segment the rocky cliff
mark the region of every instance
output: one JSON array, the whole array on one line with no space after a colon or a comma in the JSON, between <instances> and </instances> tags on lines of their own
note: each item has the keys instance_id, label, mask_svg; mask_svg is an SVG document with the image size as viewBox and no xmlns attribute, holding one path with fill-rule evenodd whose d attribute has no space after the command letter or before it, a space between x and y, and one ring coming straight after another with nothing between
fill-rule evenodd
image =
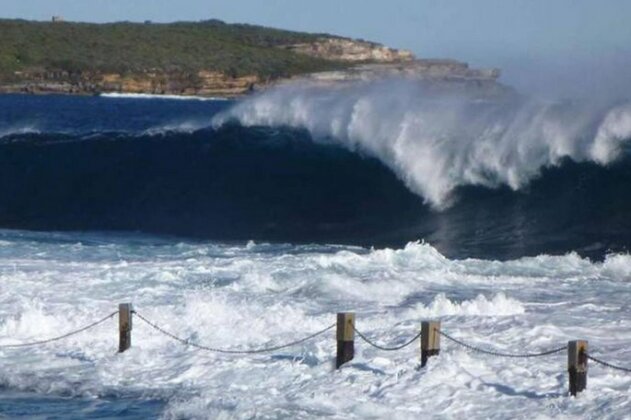
<instances>
[{"instance_id":1,"label":"rocky cliff","mask_svg":"<svg viewBox=\"0 0 631 420\"><path fill-rule=\"evenodd\" d=\"M303 34L245 25L229 25L222 22L158 25L116 24L110 28L106 25L22 22L4 21L7 37L0 40L0 92L87 94L113 92L234 97L290 80L305 79L320 83L337 83L346 81L371 80L386 77L402 77L453 83L475 83L491 87L499 76L499 71L472 69L465 63L452 60L438 60L418 59L409 51L390 48L376 43L326 35ZM35 41L39 30L46 31L50 48L45 48ZM183 33L191 37L202 30L208 37L179 39ZM169 45L176 41L191 48L191 52L183 52L180 45ZM82 31L83 37L92 37L90 41L78 39L77 31ZM81 51L68 55L69 44ZM134 38L147 37L135 45L129 43ZM50 49L68 54L63 57L50 53ZM23 40L27 32L36 38ZM96 47L87 48L86 42ZM155 39L163 40L156 45Z\"/></svg>"},{"instance_id":2,"label":"rocky cliff","mask_svg":"<svg viewBox=\"0 0 631 420\"><path fill-rule=\"evenodd\" d=\"M27 93L40 94L49 93L72 94L129 93L164 94L187 95L221 97L235 97L251 91L257 86L267 85L258 75L233 76L214 71L184 72L166 72L149 70L129 74L96 72L90 71L75 72L59 71L43 71L21 72L15 75L15 79L0 85L0 92L9 93Z\"/></svg>"},{"instance_id":3,"label":"rocky cliff","mask_svg":"<svg viewBox=\"0 0 631 420\"><path fill-rule=\"evenodd\" d=\"M348 62L404 62L413 60L415 57L410 51L393 49L376 43L359 40L355 40L344 38L322 38L313 42L290 45L285 47L287 49L297 53L328 60L334 60Z\"/></svg>"},{"instance_id":4,"label":"rocky cliff","mask_svg":"<svg viewBox=\"0 0 631 420\"><path fill-rule=\"evenodd\" d=\"M277 84L302 80L325 84L376 80L384 78L405 78L454 85L465 85L491 89L501 87L496 83L500 73L498 69L472 69L465 63L451 60L405 59L405 61L380 63L360 64L343 70L319 72L278 79L263 79L257 75L233 76L214 71L200 71L195 73L179 72L168 73L153 71L140 72L132 74L85 72L72 73L64 71L37 71L16 74L16 81L0 84L0 93L23 93L96 94L109 92L187 95L215 97L236 97L258 90L266 89Z\"/></svg>"}]
</instances>

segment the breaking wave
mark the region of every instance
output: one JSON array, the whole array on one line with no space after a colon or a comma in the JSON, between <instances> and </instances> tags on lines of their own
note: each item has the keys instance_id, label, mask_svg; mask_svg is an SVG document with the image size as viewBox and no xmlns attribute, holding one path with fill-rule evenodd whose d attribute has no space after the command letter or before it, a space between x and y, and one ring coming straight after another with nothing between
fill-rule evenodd
<instances>
[{"instance_id":1,"label":"breaking wave","mask_svg":"<svg viewBox=\"0 0 631 420\"><path fill-rule=\"evenodd\" d=\"M514 96L489 98L431 92L404 82L385 82L332 89L313 86L287 86L237 102L143 101L135 103L113 99L34 98L34 110L57 103L62 110L37 123L38 132L27 122L9 129L0 140L0 227L35 230L136 231L227 241L260 241L400 247L411 241L425 240L449 258L472 257L505 259L537 254L574 252L601 259L611 252L627 252L631 239L631 193L631 158L624 148L631 131L631 104L587 106L571 103L541 103ZM63 107L87 109L87 114L62 112ZM18 99L4 98L11 106Z\"/></svg>"},{"instance_id":2,"label":"breaking wave","mask_svg":"<svg viewBox=\"0 0 631 420\"><path fill-rule=\"evenodd\" d=\"M481 186L494 188L504 184L517 191L541 175L543 169L560 165L564 159L608 165L620 157L623 143L631 137L631 104L597 105L544 102L524 98L513 94L498 98L477 97L469 93L438 93L416 82L393 80L377 83L359 83L334 88L317 85L294 84L280 87L243 101L213 119L216 127L234 119L244 126L285 126L307 129L316 141L339 144L350 150L377 158L397 174L407 187L437 209L444 209L453 203L453 192L460 186Z\"/></svg>"},{"instance_id":3,"label":"breaking wave","mask_svg":"<svg viewBox=\"0 0 631 420\"><path fill-rule=\"evenodd\" d=\"M37 134L41 132L33 125L21 125L19 126L15 126L7 128L0 129L0 140L6 137L28 134Z\"/></svg>"}]
</instances>

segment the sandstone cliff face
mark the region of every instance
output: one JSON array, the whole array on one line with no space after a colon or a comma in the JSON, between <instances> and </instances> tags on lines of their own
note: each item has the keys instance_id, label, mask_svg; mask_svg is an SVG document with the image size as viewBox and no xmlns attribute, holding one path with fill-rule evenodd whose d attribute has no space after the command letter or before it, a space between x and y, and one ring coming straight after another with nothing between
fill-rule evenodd
<instances>
[{"instance_id":1,"label":"sandstone cliff face","mask_svg":"<svg viewBox=\"0 0 631 420\"><path fill-rule=\"evenodd\" d=\"M118 74L105 74L96 79L95 90L101 92L117 92L163 94L173 94L229 97L237 96L254 87L259 81L259 77L255 75L240 77L232 77L221 72L205 71L200 71L196 73L176 73L166 74L154 71L140 74L122 76Z\"/></svg>"},{"instance_id":2,"label":"sandstone cliff face","mask_svg":"<svg viewBox=\"0 0 631 420\"><path fill-rule=\"evenodd\" d=\"M376 43L340 38L323 38L315 42L291 45L284 47L294 52L328 60L351 62L400 62L413 60L415 58L411 51L392 49Z\"/></svg>"},{"instance_id":3,"label":"sandstone cliff face","mask_svg":"<svg viewBox=\"0 0 631 420\"><path fill-rule=\"evenodd\" d=\"M457 85L470 85L494 89L500 71L496 69L472 69L465 63L452 60L440 60L418 59L409 51L392 49L378 44L341 38L323 38L313 43L291 45L282 47L297 53L350 64L346 70L315 73L282 80L263 80L255 74L237 77L211 70L203 70L196 72L168 72L152 69L129 74L112 73L51 71L36 69L26 72L16 72L13 82L0 85L0 92L91 94L111 92L189 95L219 97L235 97L291 80L304 79L318 83L339 83L351 81L363 81L397 77Z\"/></svg>"},{"instance_id":4,"label":"sandstone cliff face","mask_svg":"<svg viewBox=\"0 0 631 420\"><path fill-rule=\"evenodd\" d=\"M91 94L116 92L121 93L133 93L166 94L232 97L242 95L260 84L259 76L254 75L239 77L232 77L221 72L205 71L194 73L164 73L156 71L149 71L133 74L83 72L79 73L37 71L20 73L14 82L0 86L0 92Z\"/></svg>"},{"instance_id":5,"label":"sandstone cliff face","mask_svg":"<svg viewBox=\"0 0 631 420\"><path fill-rule=\"evenodd\" d=\"M261 83L260 78L256 75L252 75L241 77L230 77L222 73L207 71L202 71L197 74L199 81L197 89L191 94L207 96L214 96L231 97L238 96L251 90Z\"/></svg>"}]
</instances>

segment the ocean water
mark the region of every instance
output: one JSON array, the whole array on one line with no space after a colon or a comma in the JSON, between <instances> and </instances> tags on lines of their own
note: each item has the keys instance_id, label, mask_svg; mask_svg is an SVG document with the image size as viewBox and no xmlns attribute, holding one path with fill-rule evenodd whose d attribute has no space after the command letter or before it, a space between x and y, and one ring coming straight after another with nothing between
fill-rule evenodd
<instances>
[{"instance_id":1,"label":"ocean water","mask_svg":"<svg viewBox=\"0 0 631 420\"><path fill-rule=\"evenodd\" d=\"M631 111L628 104L543 103L520 97L492 99L429 93L416 86L394 81L332 90L314 86L289 86L234 102L117 97L0 96L0 346L50 338L81 327L114 312L120 302L132 302L138 314L193 343L235 350L265 347L290 342L333 324L338 311L356 311L358 329L383 346L401 345L419 331L421 320L441 319L443 331L476 346L507 352L538 352L565 345L569 339L588 339L592 356L629 368L631 333L629 226L631 164L625 142L631 138ZM577 398L567 396L566 352L535 359L508 359L473 353L443 338L441 354L421 370L418 343L396 352L382 352L357 339L355 360L335 371L335 333L333 329L303 344L267 354L238 355L207 352L176 342L135 317L131 349L119 355L116 316L84 333L38 347L0 348L0 416L11 418L404 418L469 416L479 418L625 418L630 411L631 374L590 363L588 389Z\"/></svg>"}]
</instances>

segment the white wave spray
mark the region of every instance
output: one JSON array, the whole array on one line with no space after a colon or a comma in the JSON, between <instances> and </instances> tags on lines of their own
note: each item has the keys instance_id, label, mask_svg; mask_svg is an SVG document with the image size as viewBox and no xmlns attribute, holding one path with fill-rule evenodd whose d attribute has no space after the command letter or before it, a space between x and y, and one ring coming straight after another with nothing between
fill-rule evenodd
<instances>
[{"instance_id":1,"label":"white wave spray","mask_svg":"<svg viewBox=\"0 0 631 420\"><path fill-rule=\"evenodd\" d=\"M443 94L428 89L416 82L401 79L369 83L355 83L334 87L302 83L281 86L240 102L227 111L216 116L213 121L215 128L235 118L243 125L289 126L308 129L316 141L335 142L351 150L379 159L396 173L410 190L420 195L435 208L442 209L451 205L454 190L459 186L474 185L489 187L506 185L515 190L520 189L540 174L543 168L558 165L565 157L578 162L589 161L606 166L620 156L622 143L631 137L631 104L620 104L607 107L536 101L512 95L500 98L478 98L466 92Z\"/></svg>"}]
</instances>

